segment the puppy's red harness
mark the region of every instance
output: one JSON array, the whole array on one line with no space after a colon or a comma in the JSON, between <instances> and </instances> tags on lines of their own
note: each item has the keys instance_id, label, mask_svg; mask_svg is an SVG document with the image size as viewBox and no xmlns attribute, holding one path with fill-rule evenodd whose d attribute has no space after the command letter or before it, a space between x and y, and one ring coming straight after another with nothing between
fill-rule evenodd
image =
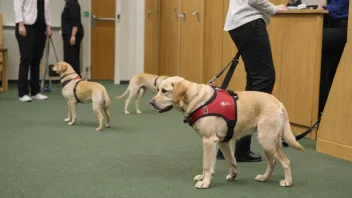
<instances>
[{"instance_id":1,"label":"puppy's red harness","mask_svg":"<svg viewBox=\"0 0 352 198\"><path fill-rule=\"evenodd\" d=\"M229 142L233 136L234 130L237 120L237 101L238 97L237 94L230 90L227 91L219 88L214 88L215 92L211 99L203 105L191 113L191 114L183 121L191 126L199 119L203 117L210 116L215 116L222 117L226 121L228 126L228 130L223 142Z\"/></svg>"}]
</instances>

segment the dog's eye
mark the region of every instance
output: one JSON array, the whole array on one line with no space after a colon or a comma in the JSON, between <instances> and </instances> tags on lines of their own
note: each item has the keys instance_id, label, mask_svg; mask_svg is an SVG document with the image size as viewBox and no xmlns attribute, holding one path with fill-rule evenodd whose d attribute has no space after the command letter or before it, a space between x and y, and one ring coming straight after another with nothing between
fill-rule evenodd
<instances>
[{"instance_id":1,"label":"dog's eye","mask_svg":"<svg viewBox=\"0 0 352 198\"><path fill-rule=\"evenodd\" d=\"M168 90L162 89L162 93L166 93L167 91Z\"/></svg>"}]
</instances>

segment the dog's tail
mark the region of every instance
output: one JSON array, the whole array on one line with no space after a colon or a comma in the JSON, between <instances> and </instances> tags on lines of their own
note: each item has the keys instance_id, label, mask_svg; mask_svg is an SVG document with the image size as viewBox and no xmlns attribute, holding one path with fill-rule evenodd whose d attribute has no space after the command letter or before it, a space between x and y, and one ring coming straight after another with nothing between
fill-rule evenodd
<instances>
[{"instance_id":1,"label":"dog's tail","mask_svg":"<svg viewBox=\"0 0 352 198\"><path fill-rule=\"evenodd\" d=\"M288 145L295 149L299 151L304 151L304 148L298 143L291 130L288 114L286 109L282 103L280 103L280 106L282 110L283 116L283 128L282 132L283 134L283 138Z\"/></svg>"},{"instance_id":2,"label":"dog's tail","mask_svg":"<svg viewBox=\"0 0 352 198\"><path fill-rule=\"evenodd\" d=\"M124 93L121 95L116 97L116 99L120 99L124 97L124 96L128 94L129 90L130 92L129 86L128 86Z\"/></svg>"},{"instance_id":3,"label":"dog's tail","mask_svg":"<svg viewBox=\"0 0 352 198\"><path fill-rule=\"evenodd\" d=\"M110 107L111 101L110 103L110 98L106 90L104 90L103 95L104 100L102 101L104 101L104 105L105 109Z\"/></svg>"}]
</instances>

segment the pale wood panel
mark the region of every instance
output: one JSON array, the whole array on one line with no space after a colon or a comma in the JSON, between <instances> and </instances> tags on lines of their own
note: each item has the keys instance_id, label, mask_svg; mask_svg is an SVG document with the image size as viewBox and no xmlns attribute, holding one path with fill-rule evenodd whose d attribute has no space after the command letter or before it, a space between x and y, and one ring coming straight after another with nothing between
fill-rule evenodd
<instances>
[{"instance_id":1,"label":"pale wood panel","mask_svg":"<svg viewBox=\"0 0 352 198\"><path fill-rule=\"evenodd\" d=\"M243 91L245 90L246 82L246 73L244 68L244 64L242 58L240 58L237 66L228 88L237 91ZM223 34L223 53L222 68L224 68L233 58L236 54L237 53L237 49L228 32L224 31ZM224 3L223 10L223 24L225 24L227 14L229 5L229 0L224 0L223 3ZM227 71L223 74L223 75L221 79L218 80L222 83L224 76L225 76Z\"/></svg>"},{"instance_id":2,"label":"pale wood panel","mask_svg":"<svg viewBox=\"0 0 352 198\"><path fill-rule=\"evenodd\" d=\"M320 126L318 133L317 150L319 152L325 153L330 155L352 161L352 135L351 131L352 125L352 105L351 101L352 95L352 83L350 75L352 72L352 62L350 57L352 57L352 47L351 43L352 37L352 16L349 15L348 33L347 42L337 70L335 76L324 111ZM349 11L351 14L352 10L352 4L350 4Z\"/></svg>"},{"instance_id":3,"label":"pale wood panel","mask_svg":"<svg viewBox=\"0 0 352 198\"><path fill-rule=\"evenodd\" d=\"M92 25L91 36L91 76L92 80L113 80L114 78L115 40L115 21L96 21L96 26ZM104 1L98 0L92 0L92 14L96 15L96 17L103 18L115 18L116 0L105 0Z\"/></svg>"},{"instance_id":4,"label":"pale wood panel","mask_svg":"<svg viewBox=\"0 0 352 198\"><path fill-rule=\"evenodd\" d=\"M224 27L223 18L223 5L222 1L216 0L205 0L205 10L204 43L204 47L203 82L206 83L213 77L219 73L222 68L223 40L222 42L223 36L223 25ZM219 86L221 82L221 79L218 79L214 85Z\"/></svg>"},{"instance_id":5,"label":"pale wood panel","mask_svg":"<svg viewBox=\"0 0 352 198\"><path fill-rule=\"evenodd\" d=\"M186 15L180 19L181 27L181 43L180 48L181 52L180 61L180 76L188 80L198 83L203 83L203 63L204 41L204 0L181 0L181 13ZM198 15L193 13L198 12Z\"/></svg>"},{"instance_id":6,"label":"pale wood panel","mask_svg":"<svg viewBox=\"0 0 352 198\"><path fill-rule=\"evenodd\" d=\"M146 0L145 7L145 35L144 68L144 72L149 73L157 75L159 74L159 47L160 41L159 43L160 33L160 0Z\"/></svg>"},{"instance_id":7,"label":"pale wood panel","mask_svg":"<svg viewBox=\"0 0 352 198\"><path fill-rule=\"evenodd\" d=\"M277 17L285 17L285 32L282 38L284 40L282 50L282 64L280 92L280 99L285 105L289 114L291 122L305 126L311 126L314 120L315 123L318 114L317 109L318 103L314 103L319 95L320 62L322 39L322 15L309 15L299 14L295 15L291 14L281 14Z\"/></svg>"},{"instance_id":8,"label":"pale wood panel","mask_svg":"<svg viewBox=\"0 0 352 198\"><path fill-rule=\"evenodd\" d=\"M176 10L176 14L180 13L180 0L162 0L161 3L161 22L160 20L161 25L160 46L160 56L159 75L165 75L174 76L179 75L180 47L180 24L179 19L174 15Z\"/></svg>"}]
</instances>

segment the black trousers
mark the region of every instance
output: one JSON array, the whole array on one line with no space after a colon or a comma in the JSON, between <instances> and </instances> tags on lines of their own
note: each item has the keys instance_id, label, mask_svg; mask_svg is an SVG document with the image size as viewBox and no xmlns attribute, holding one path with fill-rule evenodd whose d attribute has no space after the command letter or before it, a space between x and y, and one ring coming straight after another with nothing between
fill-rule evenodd
<instances>
[{"instance_id":1,"label":"black trousers","mask_svg":"<svg viewBox=\"0 0 352 198\"><path fill-rule=\"evenodd\" d=\"M257 19L230 31L230 35L236 46L238 50L241 44L242 51L241 56L244 62L245 70L247 74L246 78L247 80L246 87L246 91L259 91L268 93L272 93L275 82L275 70L272 55L270 42L268 34L265 23L263 19ZM246 136L236 141L235 155L240 156L245 154L250 151L251 136Z\"/></svg>"},{"instance_id":2,"label":"black trousers","mask_svg":"<svg viewBox=\"0 0 352 198\"><path fill-rule=\"evenodd\" d=\"M46 25L36 25L38 24L30 25L25 25L26 31L26 36L21 36L18 29L19 25L17 23L15 33L17 41L19 46L20 56L20 61L18 77L18 96L21 97L25 95L29 95L29 86L30 88L31 95L35 95L40 92L40 62L42 58L46 40L46 34L45 36L46 29ZM30 69L30 80L28 84L28 73Z\"/></svg>"},{"instance_id":3,"label":"black trousers","mask_svg":"<svg viewBox=\"0 0 352 198\"><path fill-rule=\"evenodd\" d=\"M81 76L80 67L80 48L81 40L84 38L76 36L76 41L75 45L72 46L70 43L70 36L65 36L63 37L64 49L64 61L70 64L73 68L77 74Z\"/></svg>"},{"instance_id":4,"label":"black trousers","mask_svg":"<svg viewBox=\"0 0 352 198\"><path fill-rule=\"evenodd\" d=\"M323 28L323 36L322 55L320 87L319 106L319 113L321 113L324 109L329 93L336 71L347 40L347 22L345 22L334 24Z\"/></svg>"}]
</instances>

